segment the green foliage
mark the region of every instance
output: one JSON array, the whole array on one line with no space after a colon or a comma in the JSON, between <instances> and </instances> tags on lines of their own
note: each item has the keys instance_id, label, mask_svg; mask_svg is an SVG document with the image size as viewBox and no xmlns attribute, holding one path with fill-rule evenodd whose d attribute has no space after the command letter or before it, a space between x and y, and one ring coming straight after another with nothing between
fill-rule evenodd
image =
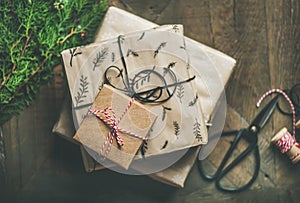
<instances>
[{"instance_id":1,"label":"green foliage","mask_svg":"<svg viewBox=\"0 0 300 203\"><path fill-rule=\"evenodd\" d=\"M61 58L60 54L62 50L73 47L87 44L92 42L97 29L101 22L106 10L106 0L12 0L0 0L0 51L0 124L4 123L12 116L17 114L24 108L30 104L39 89L41 83L51 80L53 67L61 62Z\"/></svg>"}]
</instances>

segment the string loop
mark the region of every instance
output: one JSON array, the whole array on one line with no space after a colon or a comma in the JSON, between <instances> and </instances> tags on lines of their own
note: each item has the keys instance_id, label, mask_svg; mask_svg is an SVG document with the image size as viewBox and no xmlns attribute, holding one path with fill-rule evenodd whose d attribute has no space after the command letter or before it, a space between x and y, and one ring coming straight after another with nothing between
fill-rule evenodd
<instances>
[{"instance_id":1,"label":"string loop","mask_svg":"<svg viewBox=\"0 0 300 203\"><path fill-rule=\"evenodd\" d=\"M171 69L175 64L175 62L171 62L167 67L163 67L163 74L157 71L155 66L151 69L145 69L140 71L131 79L129 78L126 61L122 50L123 36L119 36L118 39L119 52L120 52L123 69L119 67L114 65L110 66L105 70L104 77L104 82L114 88L124 92L129 96L134 98L139 101L143 103L152 103L159 104L165 102L171 98L175 93L178 85L189 82L195 79L195 76L182 81L178 81L176 74ZM138 90L139 83L144 84L144 82L149 82L151 76L155 77L162 85L156 85L153 88L149 86L147 89L142 90ZM114 79L108 74L114 71L116 72L114 78L120 78L122 84L124 88L117 87L117 85L110 81ZM174 82L169 85L166 79L167 76Z\"/></svg>"},{"instance_id":2,"label":"string loop","mask_svg":"<svg viewBox=\"0 0 300 203\"><path fill-rule=\"evenodd\" d=\"M258 101L256 105L258 108L262 102L265 98L266 97L269 95L273 94L274 93L279 93L283 95L288 102L292 111L292 122L293 130L292 135L295 139L296 125L296 117L295 108L293 104L293 103L289 97L283 90L279 89L272 89L263 94L259 100Z\"/></svg>"}]
</instances>

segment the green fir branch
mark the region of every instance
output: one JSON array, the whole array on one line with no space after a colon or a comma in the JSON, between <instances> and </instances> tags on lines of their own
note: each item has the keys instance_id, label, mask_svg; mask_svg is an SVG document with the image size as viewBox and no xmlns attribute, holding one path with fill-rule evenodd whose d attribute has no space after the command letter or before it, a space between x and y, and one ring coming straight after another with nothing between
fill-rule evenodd
<instances>
[{"instance_id":1,"label":"green fir branch","mask_svg":"<svg viewBox=\"0 0 300 203\"><path fill-rule=\"evenodd\" d=\"M0 41L0 65L0 124L4 123L12 116L16 115L32 102L39 89L40 85L48 81L52 78L52 70L55 65L62 63L60 54L63 50L87 44L92 42L97 29L101 22L106 10L106 0L79 0L75 1L63 0L41 0L37 1L23 0L0 1L0 16L1 20L0 25L0 34L2 37Z\"/></svg>"}]
</instances>

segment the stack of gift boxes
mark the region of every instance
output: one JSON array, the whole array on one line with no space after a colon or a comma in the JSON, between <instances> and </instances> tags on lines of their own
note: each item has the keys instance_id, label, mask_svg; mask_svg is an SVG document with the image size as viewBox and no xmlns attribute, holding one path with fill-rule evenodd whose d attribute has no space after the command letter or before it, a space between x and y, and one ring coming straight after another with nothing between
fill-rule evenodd
<instances>
[{"instance_id":1,"label":"stack of gift boxes","mask_svg":"<svg viewBox=\"0 0 300 203\"><path fill-rule=\"evenodd\" d=\"M81 150L84 166L87 172L91 172L108 168L125 174L144 174L159 181L178 187L182 187L196 159L202 145L207 144L209 134L207 128L211 121L222 93L235 64L235 60L220 52L183 36L183 25L166 25L160 26L125 11L111 6L107 12L94 43L88 46L71 48L62 52L71 98L65 102L59 119L53 129L54 132L79 145Z\"/></svg>"}]
</instances>

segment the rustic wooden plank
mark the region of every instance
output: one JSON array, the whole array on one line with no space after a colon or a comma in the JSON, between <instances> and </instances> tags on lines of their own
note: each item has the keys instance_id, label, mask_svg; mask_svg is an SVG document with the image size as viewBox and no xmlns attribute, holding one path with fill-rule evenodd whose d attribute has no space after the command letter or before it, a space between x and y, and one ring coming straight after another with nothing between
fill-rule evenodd
<instances>
[{"instance_id":1,"label":"rustic wooden plank","mask_svg":"<svg viewBox=\"0 0 300 203\"><path fill-rule=\"evenodd\" d=\"M9 193L16 190L21 188L21 161L19 145L19 137L17 133L18 125L18 118L14 117L7 122L2 126L3 128L3 134L5 146L5 163L6 169L5 167L6 172L5 176L6 186L6 192Z\"/></svg>"},{"instance_id":2,"label":"rustic wooden plank","mask_svg":"<svg viewBox=\"0 0 300 203\"><path fill-rule=\"evenodd\" d=\"M184 32L185 36L189 37L202 43L205 44L211 45L212 43L211 27L210 18L209 5L209 1L205 0L200 1L188 0L172 0L155 21L156 23L161 24L184 24Z\"/></svg>"},{"instance_id":3,"label":"rustic wooden plank","mask_svg":"<svg viewBox=\"0 0 300 203\"><path fill-rule=\"evenodd\" d=\"M295 84L300 82L299 61L300 57L299 52L300 48L299 44L300 38L300 9L300 1L286 1L280 0L274 1L266 0L266 12L268 15L268 19L267 23L268 29L269 55L270 72L272 77L272 87L281 88L290 88ZM281 185L299 185L300 179L296 178L299 171L299 165L295 166L292 165L286 156L280 154L279 150L274 147L274 149L276 156L276 182ZM287 126L291 130L291 119L280 114L276 114L274 118L274 133L280 130L283 126Z\"/></svg>"},{"instance_id":4,"label":"rustic wooden plank","mask_svg":"<svg viewBox=\"0 0 300 203\"><path fill-rule=\"evenodd\" d=\"M299 82L300 77L299 70L299 60L300 58L299 53L300 47L299 43L300 35L299 36L300 29L299 25L300 19L300 10L299 12L300 5L299 1L290 1L278 0L274 1L268 0L266 2L266 11L268 15L268 28L269 54L269 60L272 76L272 86L280 88L289 88L296 83Z\"/></svg>"},{"instance_id":5,"label":"rustic wooden plank","mask_svg":"<svg viewBox=\"0 0 300 203\"><path fill-rule=\"evenodd\" d=\"M5 157L5 151L4 140L2 126L0 126L0 188L4 188L2 190L0 190L0 201L4 201L4 196L6 192L5 189L5 176L6 172Z\"/></svg>"},{"instance_id":6,"label":"rustic wooden plank","mask_svg":"<svg viewBox=\"0 0 300 203\"><path fill-rule=\"evenodd\" d=\"M212 44L210 45L217 49L224 52L229 55L233 55L236 51L235 51L239 45L237 44L238 42L238 34L235 30L235 5L234 0L226 0L222 1L214 0L210 0L209 3L211 23Z\"/></svg>"},{"instance_id":7,"label":"rustic wooden plank","mask_svg":"<svg viewBox=\"0 0 300 203\"><path fill-rule=\"evenodd\" d=\"M268 45L266 42L266 25L265 6L263 1L232 1L228 0L221 3L217 1L210 1L212 28L214 42L213 46L227 53L237 59L237 64L233 74L226 90L227 94L228 103L246 118L247 121L251 121L255 117L259 110L255 106L258 99L261 94L268 89L270 85L268 61L267 55L268 51ZM272 126L268 125L259 136L259 146L262 159L261 164L261 172L255 187L274 186L275 172L275 168L269 166L274 166L274 155L269 146L269 138L263 135L272 133Z\"/></svg>"},{"instance_id":8,"label":"rustic wooden plank","mask_svg":"<svg viewBox=\"0 0 300 203\"><path fill-rule=\"evenodd\" d=\"M262 160L261 172L258 179L250 190L237 194L222 193L215 188L214 183L205 181L200 177L196 164L187 180L185 188L178 190L151 180L147 177L139 177L127 176L107 170L89 174L85 174L80 158L80 152L78 147L51 135L51 129L57 116L62 99L64 95L61 89L62 81L56 81L54 85L42 87L39 95L30 110L25 110L20 117L14 118L3 126L5 138L8 191L14 191L21 188L18 194L20 201L65 202L71 201L134 202L242 202L246 200L253 202L269 201L274 202L297 202L300 195L298 172L300 165L294 166L270 144L270 138L279 127L278 123L289 123L289 119L277 113L273 116L272 120L259 136L259 143ZM234 109L229 109L226 128L233 129L244 127L261 110L255 108L255 103L262 93L272 87L286 88L299 81L299 43L300 39L299 12L299 1L268 0L264 1L256 0L237 1L233 0L218 1L214 0L178 0L158 1L110 0L109 2L159 24L172 23L180 23L184 25L186 35L221 50L237 59L237 65L230 82L226 89L228 102ZM241 168L237 168L226 181L239 181L245 173ZM229 146L229 140L218 143L218 153L222 153L222 147ZM212 160L209 164L213 169L218 164L218 160ZM30 179L32 164L35 164L34 175ZM27 118L35 120L30 128L28 123ZM121 195L116 195L115 191L122 191ZM22 137L21 133L29 134ZM22 182L27 185L22 187Z\"/></svg>"},{"instance_id":9,"label":"rustic wooden plank","mask_svg":"<svg viewBox=\"0 0 300 203\"><path fill-rule=\"evenodd\" d=\"M21 187L28 182L35 171L35 166L36 158L37 154L35 149L36 147L33 136L34 136L35 131L35 127L33 118L32 114L35 112L34 105L31 105L31 106L27 108L17 117L18 121L18 125L16 133L16 135L14 135L19 137L19 142L17 148L19 149L20 153L20 159Z\"/></svg>"},{"instance_id":10,"label":"rustic wooden plank","mask_svg":"<svg viewBox=\"0 0 300 203\"><path fill-rule=\"evenodd\" d=\"M55 149L54 140L55 139L52 133L52 129L57 119L65 96L66 86L66 81L65 77L63 73L63 66L59 65L54 68L54 76L53 80L49 84L41 86L39 93L36 98L33 105L34 110L31 114L31 118L33 126L30 127L34 129L34 133L31 135L31 139L34 141L35 149L35 169L38 170L43 162L44 162Z\"/></svg>"},{"instance_id":11,"label":"rustic wooden plank","mask_svg":"<svg viewBox=\"0 0 300 203\"><path fill-rule=\"evenodd\" d=\"M210 45L212 44L211 31L210 17L209 8L209 0L194 1L196 0L168 0L164 1L158 0L147 1L141 2L133 0L110 0L108 5L116 6L123 9L131 12L136 15L137 15L154 22L158 24L184 24L184 31L185 35L202 43Z\"/></svg>"},{"instance_id":12,"label":"rustic wooden plank","mask_svg":"<svg viewBox=\"0 0 300 203\"><path fill-rule=\"evenodd\" d=\"M17 191L30 181L30 178L34 175L41 165L48 157L50 152L54 150L53 145L50 141L54 139L51 130L58 114L58 109L56 105L60 105L63 99L55 97L53 83L51 85L46 85L42 86L38 95L34 102L27 108L22 111L20 115L14 117L9 121L3 125L3 137L5 145L5 169L6 187L8 192L12 192Z\"/></svg>"},{"instance_id":13,"label":"rustic wooden plank","mask_svg":"<svg viewBox=\"0 0 300 203\"><path fill-rule=\"evenodd\" d=\"M157 0L145 1L142 3L134 0L130 0L112 1L113 0L109 1L110 6L111 5L118 6L116 7L122 8L135 14L136 15L141 16L146 19L156 22L162 12L170 5L172 1L170 0L164 0L166 1Z\"/></svg>"},{"instance_id":14,"label":"rustic wooden plank","mask_svg":"<svg viewBox=\"0 0 300 203\"><path fill-rule=\"evenodd\" d=\"M294 200L285 193L287 191L281 190L282 191L272 188L268 188L264 190L263 191L258 189L240 193L233 193L235 194L216 192L210 192L200 195L202 193L199 191L195 192L185 196L180 196L173 202L200 202L208 203L215 202L213 203L223 202L221 203L242 202L252 203L261 202L271 202L275 203L284 202L298 202ZM297 192L297 190L292 192Z\"/></svg>"},{"instance_id":15,"label":"rustic wooden plank","mask_svg":"<svg viewBox=\"0 0 300 203\"><path fill-rule=\"evenodd\" d=\"M238 34L235 30L235 8L233 0L227 0L222 2L213 0L209 2L210 13L211 21L211 27L213 43L214 47L229 54L233 54L238 45L234 44L238 42ZM249 156L246 163L242 163L229 173L226 177L226 181L231 183L231 185L248 180L251 178L253 167L251 167L254 163L252 156ZM215 149L207 160L214 165L214 170L216 170L222 160L224 155L229 148L230 144L234 137L229 138L224 138L220 139ZM233 109L229 107L226 120L226 124L225 128L229 130L233 130L238 129L242 127L246 127L247 123L241 116L236 113L235 114ZM247 143L242 139L234 152L232 157L229 161L229 163L247 146ZM247 167L249 163L250 167Z\"/></svg>"},{"instance_id":16,"label":"rustic wooden plank","mask_svg":"<svg viewBox=\"0 0 300 203\"><path fill-rule=\"evenodd\" d=\"M57 117L58 113L57 107L55 105L55 95L53 87L53 83L51 86L43 86L40 88L40 92L35 102L36 102L34 106L35 110L33 114L33 119L35 132L33 137L31 138L35 140L36 150L36 168L37 170L40 166L53 150L53 142L54 138L51 132L53 126Z\"/></svg>"},{"instance_id":17,"label":"rustic wooden plank","mask_svg":"<svg viewBox=\"0 0 300 203\"><path fill-rule=\"evenodd\" d=\"M234 14L234 32L233 37L235 37L236 43L234 47L230 47L223 51L232 53L232 56L238 61L234 72L228 85L227 94L228 103L249 121L255 116L256 112L255 105L259 96L270 84L269 79L268 59L265 57L269 51L267 50L268 46L266 43L266 28L264 20L265 19L264 2L257 0L248 0L244 1L235 1L233 10ZM217 47L218 40L214 44Z\"/></svg>"},{"instance_id":18,"label":"rustic wooden plank","mask_svg":"<svg viewBox=\"0 0 300 203\"><path fill-rule=\"evenodd\" d=\"M68 175L62 176L53 175L53 170L51 174L38 173L33 179L18 195L21 200L28 202L54 202L83 202L134 202L170 202L174 203L185 202L243 202L247 200L247 202L295 202L299 196L299 188L288 189L268 188L264 190L257 189L241 193L224 193L216 190L213 184L209 184L203 181L196 176L188 179L186 187L179 190L152 180L145 176L126 176L107 170L87 175L78 172L72 176ZM194 167L191 175L198 173L197 168ZM115 191L123 191L119 195L115 195Z\"/></svg>"}]
</instances>

